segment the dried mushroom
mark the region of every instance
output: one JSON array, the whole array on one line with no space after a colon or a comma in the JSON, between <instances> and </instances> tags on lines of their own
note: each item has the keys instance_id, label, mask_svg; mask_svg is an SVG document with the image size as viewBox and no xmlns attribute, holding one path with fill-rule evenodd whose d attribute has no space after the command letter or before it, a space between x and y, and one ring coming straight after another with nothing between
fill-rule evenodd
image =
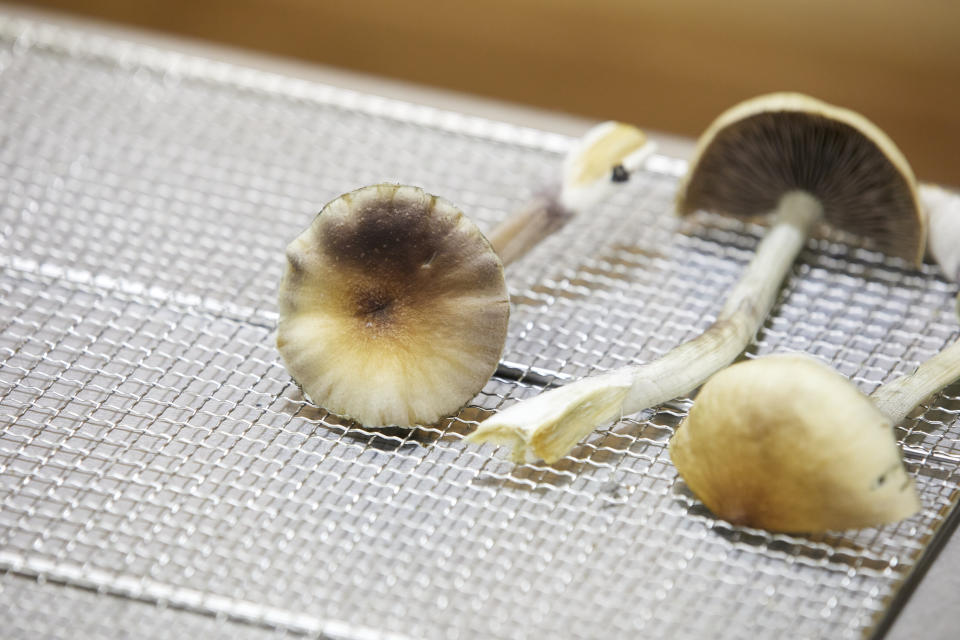
<instances>
[{"instance_id":1,"label":"dried mushroom","mask_svg":"<svg viewBox=\"0 0 960 640\"><path fill-rule=\"evenodd\" d=\"M344 195L327 204L309 227L287 247L287 269L280 287L277 346L289 372L315 404L370 426L429 423L454 412L479 391L496 369L507 331L509 303L501 261L477 227L452 204L414 187L380 183Z\"/></svg>"},{"instance_id":2,"label":"dried mushroom","mask_svg":"<svg viewBox=\"0 0 960 640\"><path fill-rule=\"evenodd\" d=\"M806 533L867 527L898 521L915 513L921 507L912 481L906 473L891 427L895 419L881 409L844 377L812 357L796 354L770 355L736 364L712 376L702 387L691 410L669 443L671 458L688 487L717 516L732 523L781 532Z\"/></svg>"}]
</instances>

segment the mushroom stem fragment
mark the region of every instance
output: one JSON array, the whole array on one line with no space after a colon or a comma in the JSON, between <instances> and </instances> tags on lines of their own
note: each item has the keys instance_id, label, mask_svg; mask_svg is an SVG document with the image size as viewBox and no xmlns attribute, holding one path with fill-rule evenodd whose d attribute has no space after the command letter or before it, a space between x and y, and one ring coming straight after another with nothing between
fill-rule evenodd
<instances>
[{"instance_id":1,"label":"mushroom stem fragment","mask_svg":"<svg viewBox=\"0 0 960 640\"><path fill-rule=\"evenodd\" d=\"M756 253L727 299L715 322L703 334L673 349L660 358L646 364L623 367L605 374L584 378L513 405L482 422L469 439L475 443L494 442L513 445L513 459L519 462L531 457L554 463L598 425L670 400L693 390L712 374L733 361L749 343L774 304L780 285L806 241L812 227L823 215L818 200L797 190L784 195L773 218L773 224L759 245Z\"/></svg>"},{"instance_id":2,"label":"mushroom stem fragment","mask_svg":"<svg viewBox=\"0 0 960 640\"><path fill-rule=\"evenodd\" d=\"M960 341L956 341L934 356L920 365L913 373L902 376L882 386L872 393L870 397L876 406L896 424L904 420L911 411L928 397L960 378Z\"/></svg>"},{"instance_id":3,"label":"mushroom stem fragment","mask_svg":"<svg viewBox=\"0 0 960 640\"><path fill-rule=\"evenodd\" d=\"M871 396L875 404L896 424L904 420L909 413L924 400L960 377L960 340L923 363L911 374L903 376L878 388ZM960 195L929 183L920 183L918 191L920 200L928 215L929 221L927 251L940 267L945 277L955 282L960 280Z\"/></svg>"},{"instance_id":4,"label":"mushroom stem fragment","mask_svg":"<svg viewBox=\"0 0 960 640\"><path fill-rule=\"evenodd\" d=\"M571 209L564 207L551 195L541 194L531 200L492 229L486 236L494 250L500 257L505 266L511 264L525 255L540 242L566 225L576 215Z\"/></svg>"}]
</instances>

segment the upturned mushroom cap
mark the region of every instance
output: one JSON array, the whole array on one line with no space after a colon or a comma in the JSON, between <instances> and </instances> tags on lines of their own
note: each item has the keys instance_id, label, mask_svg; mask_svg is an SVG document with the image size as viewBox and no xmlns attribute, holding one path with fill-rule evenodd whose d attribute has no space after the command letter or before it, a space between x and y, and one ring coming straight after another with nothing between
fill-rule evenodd
<instances>
[{"instance_id":1,"label":"upturned mushroom cap","mask_svg":"<svg viewBox=\"0 0 960 640\"><path fill-rule=\"evenodd\" d=\"M411 186L380 184L350 192L330 202L287 250L288 265L280 287L277 347L288 370L313 402L335 413L356 419L369 426L427 424L454 412L476 395L495 371L507 332L509 301L500 260L476 226L451 203Z\"/></svg>"},{"instance_id":2,"label":"upturned mushroom cap","mask_svg":"<svg viewBox=\"0 0 960 640\"><path fill-rule=\"evenodd\" d=\"M782 354L741 362L717 373L702 387L690 412L670 442L670 457L687 485L715 515L732 523L783 532L815 532L874 526L907 518L920 507L912 481L907 475L889 421L850 381L810 356Z\"/></svg>"},{"instance_id":3,"label":"upturned mushroom cap","mask_svg":"<svg viewBox=\"0 0 960 640\"><path fill-rule=\"evenodd\" d=\"M691 167L679 189L678 210L683 215L699 209L748 218L773 212L784 193L800 190L810 193L823 207L825 221L838 229L871 238L880 250L919 264L924 254L926 220L917 198L915 178L904 156L886 134L860 114L796 93L775 93L748 100L722 113L699 139Z\"/></svg>"}]
</instances>

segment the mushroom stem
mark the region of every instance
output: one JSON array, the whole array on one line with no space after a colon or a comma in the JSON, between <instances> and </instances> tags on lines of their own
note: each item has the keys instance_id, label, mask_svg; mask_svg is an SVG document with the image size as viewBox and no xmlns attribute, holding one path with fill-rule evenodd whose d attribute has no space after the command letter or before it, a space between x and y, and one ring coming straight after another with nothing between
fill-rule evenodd
<instances>
[{"instance_id":1,"label":"mushroom stem","mask_svg":"<svg viewBox=\"0 0 960 640\"><path fill-rule=\"evenodd\" d=\"M636 367L635 381L624 403L624 414L634 413L692 391L703 383L710 375L734 361L751 341L771 310L783 281L809 237L812 226L823 216L822 207L814 197L803 191L794 191L784 195L771 219L772 226L759 244L755 255L728 296L715 322L701 335L676 347L659 359Z\"/></svg>"},{"instance_id":2,"label":"mushroom stem","mask_svg":"<svg viewBox=\"0 0 960 640\"><path fill-rule=\"evenodd\" d=\"M905 375L877 389L871 396L876 406L897 425L917 406L928 397L960 378L960 340L923 363L911 374ZM945 276L954 281L960 280L960 252L957 248L958 226L960 219L960 197L936 185L924 183L919 186L919 197L929 216L928 251L941 268Z\"/></svg>"},{"instance_id":3,"label":"mushroom stem","mask_svg":"<svg viewBox=\"0 0 960 640\"><path fill-rule=\"evenodd\" d=\"M505 266L514 262L523 256L544 239L562 228L576 214L573 210L563 206L554 195L545 194L536 197L495 227L487 234L487 238Z\"/></svg>"},{"instance_id":4,"label":"mushroom stem","mask_svg":"<svg viewBox=\"0 0 960 640\"><path fill-rule=\"evenodd\" d=\"M960 341L957 341L923 363L911 374L905 375L878 388L870 396L875 405L895 424L900 423L917 406L928 397L960 378Z\"/></svg>"},{"instance_id":5,"label":"mushroom stem","mask_svg":"<svg viewBox=\"0 0 960 640\"><path fill-rule=\"evenodd\" d=\"M533 457L552 463L563 456L581 439L602 423L651 407L689 392L700 385L712 374L732 362L749 343L773 306L781 284L807 239L813 226L824 214L818 199L803 191L792 191L782 197L772 218L773 224L759 245L756 254L729 295L716 321L701 335L676 347L662 357L649 363L624 367L596 376L590 376L517 403L481 423L469 439L477 443L488 441L514 445L513 458L518 461Z\"/></svg>"}]
</instances>

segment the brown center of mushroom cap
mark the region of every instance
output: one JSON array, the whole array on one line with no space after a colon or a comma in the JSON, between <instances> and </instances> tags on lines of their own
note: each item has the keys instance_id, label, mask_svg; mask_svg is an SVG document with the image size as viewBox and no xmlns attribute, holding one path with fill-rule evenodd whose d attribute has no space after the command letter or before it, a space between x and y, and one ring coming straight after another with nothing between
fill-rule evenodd
<instances>
[{"instance_id":1,"label":"brown center of mushroom cap","mask_svg":"<svg viewBox=\"0 0 960 640\"><path fill-rule=\"evenodd\" d=\"M344 314L354 316L368 335L381 336L403 330L416 330L443 309L447 302L464 295L482 295L487 290L492 293L503 287L502 268L496 255L478 234L468 234L459 226L460 215L435 215L436 198L417 199L398 196L391 199L366 199L348 215L320 216L317 232L325 258L337 270Z\"/></svg>"},{"instance_id":2,"label":"brown center of mushroom cap","mask_svg":"<svg viewBox=\"0 0 960 640\"><path fill-rule=\"evenodd\" d=\"M321 218L321 234L324 252L343 267L356 269L366 273L377 271L388 278L407 279L416 277L423 265L431 263L434 257L449 250L444 241L456 225L457 220L450 217L432 217L428 214L435 203L435 199L425 202L411 199L395 198L391 200L370 200L363 203L350 217Z\"/></svg>"},{"instance_id":3,"label":"brown center of mushroom cap","mask_svg":"<svg viewBox=\"0 0 960 640\"><path fill-rule=\"evenodd\" d=\"M821 203L827 222L840 229L871 238L887 253L914 260L922 243L922 230L910 175L905 175L876 143L856 127L824 115L799 111L769 111L755 114L732 123L718 130L696 162L681 202L681 213L688 213L699 209L746 217L772 213L784 193L796 190L807 191Z\"/></svg>"},{"instance_id":4,"label":"brown center of mushroom cap","mask_svg":"<svg viewBox=\"0 0 960 640\"><path fill-rule=\"evenodd\" d=\"M385 315L389 313L393 304L393 297L376 291L363 291L359 295L356 301L358 316L363 317L373 316L374 317Z\"/></svg>"}]
</instances>

